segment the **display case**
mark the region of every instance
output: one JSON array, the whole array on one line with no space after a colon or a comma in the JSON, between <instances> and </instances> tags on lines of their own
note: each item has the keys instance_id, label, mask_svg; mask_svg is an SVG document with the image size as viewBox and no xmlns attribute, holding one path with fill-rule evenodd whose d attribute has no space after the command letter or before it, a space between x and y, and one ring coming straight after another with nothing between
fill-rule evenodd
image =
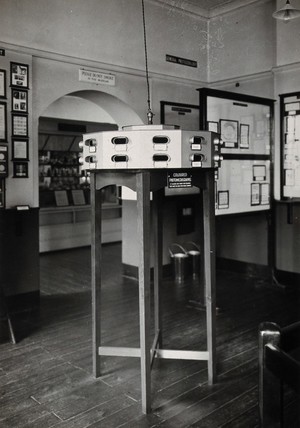
<instances>
[{"instance_id":1,"label":"display case","mask_svg":"<svg viewBox=\"0 0 300 428\"><path fill-rule=\"evenodd\" d=\"M40 207L76 205L84 205L89 202L89 179L83 171L81 173L78 156L78 152L74 151L63 151L39 150L39 178L40 200Z\"/></svg>"},{"instance_id":2,"label":"display case","mask_svg":"<svg viewBox=\"0 0 300 428\"><path fill-rule=\"evenodd\" d=\"M200 128L218 132L221 136L223 143L221 150L222 160L220 168L216 173L216 214L232 214L266 210L270 209L270 203L272 191L272 170L271 166L272 146L273 100L263 98L206 88L200 88L199 92L200 98Z\"/></svg>"},{"instance_id":3,"label":"display case","mask_svg":"<svg viewBox=\"0 0 300 428\"><path fill-rule=\"evenodd\" d=\"M43 117L40 121L39 138L39 194L40 214L39 218L40 228L40 251L42 252L77 247L90 245L91 238L90 233L90 180L89 173L82 171L79 162L79 143L82 139L82 135L90 130L99 129L101 124L85 124L74 121L60 121ZM121 241L121 200L118 186L109 186L102 190L103 211L104 242ZM116 127L106 125L108 129Z\"/></svg>"},{"instance_id":4,"label":"display case","mask_svg":"<svg viewBox=\"0 0 300 428\"><path fill-rule=\"evenodd\" d=\"M299 202L300 200L300 91L291 93L280 95L280 112L281 148L280 152L281 164L281 200Z\"/></svg>"}]
</instances>

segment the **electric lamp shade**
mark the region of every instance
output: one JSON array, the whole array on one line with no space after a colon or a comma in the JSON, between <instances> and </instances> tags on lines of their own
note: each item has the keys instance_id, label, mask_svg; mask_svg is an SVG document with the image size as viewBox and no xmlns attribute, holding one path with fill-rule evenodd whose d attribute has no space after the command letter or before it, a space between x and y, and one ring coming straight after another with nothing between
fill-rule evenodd
<instances>
[{"instance_id":1,"label":"electric lamp shade","mask_svg":"<svg viewBox=\"0 0 300 428\"><path fill-rule=\"evenodd\" d=\"M282 8L274 12L272 15L275 19L282 20L286 22L287 22L293 19L298 18L300 17L300 10L299 10L295 8L291 5L289 0L287 0L285 6Z\"/></svg>"}]
</instances>

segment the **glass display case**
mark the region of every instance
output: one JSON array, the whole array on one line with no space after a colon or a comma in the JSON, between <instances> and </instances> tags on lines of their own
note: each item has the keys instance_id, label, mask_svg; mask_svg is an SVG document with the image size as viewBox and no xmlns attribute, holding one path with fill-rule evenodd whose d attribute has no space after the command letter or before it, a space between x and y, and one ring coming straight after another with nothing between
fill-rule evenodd
<instances>
[{"instance_id":1,"label":"glass display case","mask_svg":"<svg viewBox=\"0 0 300 428\"><path fill-rule=\"evenodd\" d=\"M43 118L40 122L39 137L39 200L40 210L39 214L40 234L40 252L90 245L90 216L91 212L90 201L90 180L89 173L82 171L79 161L79 143L82 139L82 134L99 130L100 124L85 124L68 121L58 121L54 119ZM102 190L103 224L104 228L103 235L105 242L113 242L121 239L121 219L122 209L119 188L115 186L108 186Z\"/></svg>"},{"instance_id":2,"label":"glass display case","mask_svg":"<svg viewBox=\"0 0 300 428\"><path fill-rule=\"evenodd\" d=\"M280 95L280 118L281 140L281 189L281 199L288 201L300 201L300 92L295 92L286 94Z\"/></svg>"},{"instance_id":3,"label":"glass display case","mask_svg":"<svg viewBox=\"0 0 300 428\"><path fill-rule=\"evenodd\" d=\"M272 174L271 170L273 107L274 100L206 88L200 88L199 92L200 98L200 129L205 129L220 133L223 142L221 153L223 159L220 167L216 174L216 214L231 214L265 210L269 209L272 190Z\"/></svg>"}]
</instances>

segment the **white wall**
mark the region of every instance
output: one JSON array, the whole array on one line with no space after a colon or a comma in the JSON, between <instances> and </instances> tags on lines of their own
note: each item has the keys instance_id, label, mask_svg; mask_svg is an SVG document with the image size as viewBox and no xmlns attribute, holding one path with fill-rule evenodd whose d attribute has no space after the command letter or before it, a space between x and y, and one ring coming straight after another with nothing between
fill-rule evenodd
<instances>
[{"instance_id":1,"label":"white wall","mask_svg":"<svg viewBox=\"0 0 300 428\"><path fill-rule=\"evenodd\" d=\"M121 66L133 70L144 70L144 48L141 0L89 0L85 2L81 0L28 0L24 1L16 0L1 0L0 29L0 40L8 42L15 46L26 47L44 52L56 53L84 60L93 60L105 64ZM206 80L207 62L206 40L201 37L202 32L206 33L207 27L206 20L184 14L169 6L159 5L146 0L145 8L149 63L150 71L186 78ZM198 61L199 68L184 67L165 62L165 54L171 54Z\"/></svg>"},{"instance_id":2,"label":"white wall","mask_svg":"<svg viewBox=\"0 0 300 428\"><path fill-rule=\"evenodd\" d=\"M300 19L296 19L289 22L276 21L277 48L276 51L276 65L279 66L287 65L288 64L299 63L300 59ZM291 2L294 7L300 9L300 0L292 0ZM277 8L282 7L286 2L282 0L277 0Z\"/></svg>"},{"instance_id":3,"label":"white wall","mask_svg":"<svg viewBox=\"0 0 300 428\"><path fill-rule=\"evenodd\" d=\"M28 113L32 118L32 129L30 126L30 178L26 180L7 179L7 201L10 207L20 202L38 206L38 161L37 140L38 118L51 104L65 95L85 91L96 91L98 100L102 98L108 113L118 124L145 122L147 113L144 50L141 4L140 0L89 0L85 2L78 0L0 0L0 47L6 48L8 56L0 58L0 68L9 67L10 58L15 58L30 65L32 108ZM212 87L277 99L279 93L300 90L300 20L285 24L276 22L271 15L276 6L282 6L285 0L262 0L212 18L208 25L207 20L191 15L169 5L165 6L151 0L147 0L145 4L151 93L155 123L159 123L159 104L160 100L198 104L198 94L196 89L209 83ZM116 74L116 87L79 82L78 71L82 67ZM166 62L166 53L198 61L198 67L194 68ZM277 153L275 158L276 186L278 192L278 150L279 140L278 125L279 117L276 109L275 121L276 125L275 142ZM124 107L125 116L114 110L115 101ZM300 7L300 0L293 0L294 5Z\"/></svg>"},{"instance_id":4,"label":"white wall","mask_svg":"<svg viewBox=\"0 0 300 428\"><path fill-rule=\"evenodd\" d=\"M218 17L212 19L209 23L209 81L214 82L235 77L240 77L255 74L269 70L273 67L276 47L275 28L275 23L272 17L272 13L274 9L274 2L263 0L246 7L242 7Z\"/></svg>"}]
</instances>

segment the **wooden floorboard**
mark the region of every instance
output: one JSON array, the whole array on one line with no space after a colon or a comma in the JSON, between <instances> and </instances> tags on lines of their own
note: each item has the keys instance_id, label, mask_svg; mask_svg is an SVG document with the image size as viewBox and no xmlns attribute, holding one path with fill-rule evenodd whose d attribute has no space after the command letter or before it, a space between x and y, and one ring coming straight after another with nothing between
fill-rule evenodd
<instances>
[{"instance_id":1,"label":"wooden floorboard","mask_svg":"<svg viewBox=\"0 0 300 428\"><path fill-rule=\"evenodd\" d=\"M258 426L258 414L257 399L258 392L257 341L259 324L264 321L275 321L282 327L300 319L299 306L299 292L289 288L283 290L274 286L264 279L257 279L232 272L217 272L217 305L219 309L216 322L217 334L217 362L218 382L212 386L207 384L207 365L204 361L168 360L155 360L152 372L152 413L146 416L141 413L140 365L138 359L111 357L101 357L102 376L98 379L92 378L92 344L91 335L90 248L43 254L40 258L41 290L40 311L15 314L12 319L18 340L16 345L9 343L8 336L2 335L0 346L0 428L43 428L150 427L254 428ZM110 346L139 346L138 292L138 282L122 276L121 255L121 244L103 246L102 333L103 344ZM165 348L200 350L206 349L205 313L192 304L202 296L197 282L190 280L183 284L176 284L170 277L162 283L163 321L163 340ZM296 407L291 399L286 406L286 419L288 424L294 423Z\"/></svg>"}]
</instances>

